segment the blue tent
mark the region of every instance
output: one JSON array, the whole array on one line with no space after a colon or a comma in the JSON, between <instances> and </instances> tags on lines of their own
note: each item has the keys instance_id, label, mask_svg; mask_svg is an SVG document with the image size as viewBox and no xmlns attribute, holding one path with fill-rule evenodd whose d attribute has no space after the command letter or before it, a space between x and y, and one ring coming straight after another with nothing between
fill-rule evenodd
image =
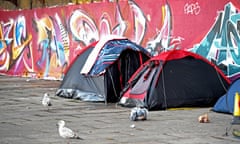
<instances>
[{"instance_id":1,"label":"blue tent","mask_svg":"<svg viewBox=\"0 0 240 144\"><path fill-rule=\"evenodd\" d=\"M234 108L234 100L236 92L240 92L240 78L238 79L233 82L232 83L228 90L226 94L220 97L216 103L213 108L213 111L217 112L233 114Z\"/></svg>"}]
</instances>

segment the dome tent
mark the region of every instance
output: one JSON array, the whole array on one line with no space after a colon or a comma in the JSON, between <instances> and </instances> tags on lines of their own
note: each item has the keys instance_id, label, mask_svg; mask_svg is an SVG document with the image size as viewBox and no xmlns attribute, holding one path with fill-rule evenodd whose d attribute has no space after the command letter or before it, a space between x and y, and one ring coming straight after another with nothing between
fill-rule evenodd
<instances>
[{"instance_id":1,"label":"dome tent","mask_svg":"<svg viewBox=\"0 0 240 144\"><path fill-rule=\"evenodd\" d=\"M139 106L137 105L143 106L150 110L163 110L168 108L187 107L202 107L213 106L220 96L221 96L226 92L225 88L229 86L230 81L225 76L220 69L201 56L194 53L182 50L170 50L172 51L165 52L153 57L142 65L133 75L130 79L128 83L121 93L121 99L119 103L120 105L130 107Z\"/></svg>"},{"instance_id":2,"label":"dome tent","mask_svg":"<svg viewBox=\"0 0 240 144\"><path fill-rule=\"evenodd\" d=\"M61 97L77 99L84 101L92 101L99 102L103 101L108 102L115 102L119 101L120 97L120 92L131 76L141 64L147 60L151 57L150 53L145 49L133 42L125 38L120 38L110 37L91 44L91 45L82 50L69 67L64 77L60 86L56 92L56 95Z\"/></svg>"}]
</instances>

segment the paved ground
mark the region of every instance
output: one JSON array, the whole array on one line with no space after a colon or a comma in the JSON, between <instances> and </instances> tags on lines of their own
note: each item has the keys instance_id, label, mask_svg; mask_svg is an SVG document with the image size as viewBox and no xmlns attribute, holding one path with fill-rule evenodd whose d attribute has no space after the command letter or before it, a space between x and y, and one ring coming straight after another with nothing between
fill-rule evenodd
<instances>
[{"instance_id":1,"label":"paved ground","mask_svg":"<svg viewBox=\"0 0 240 144\"><path fill-rule=\"evenodd\" d=\"M202 108L178 110L156 111L151 111L147 121L136 121L134 122L129 120L130 109L121 107L114 104L110 104L106 105L102 103L88 103L75 100L62 98L53 96L61 81L37 80L26 78L0 76L0 144L63 144L67 143L96 144L118 144L122 143L141 144L229 144L239 144L240 140L232 135L232 129L236 128L240 129L240 125L234 125L230 130L230 124L232 120L232 115L222 114L208 111L211 108ZM56 124L59 119L66 120L66 125L76 131L84 140L63 140L58 134ZM41 100L44 92L51 94L53 106L48 110L41 105ZM210 123L199 123L197 117L207 112L209 113ZM228 132L226 137L226 129L229 128ZM136 127L131 127L133 125Z\"/></svg>"}]
</instances>

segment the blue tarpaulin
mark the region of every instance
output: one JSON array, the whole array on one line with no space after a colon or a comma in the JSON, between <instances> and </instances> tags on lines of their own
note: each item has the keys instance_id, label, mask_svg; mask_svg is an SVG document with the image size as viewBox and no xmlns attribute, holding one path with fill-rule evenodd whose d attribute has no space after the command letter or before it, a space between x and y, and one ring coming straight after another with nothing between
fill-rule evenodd
<instances>
[{"instance_id":1,"label":"blue tarpaulin","mask_svg":"<svg viewBox=\"0 0 240 144\"><path fill-rule=\"evenodd\" d=\"M233 82L232 83L225 95L221 96L214 106L213 109L213 111L217 112L233 114L234 108L234 100L236 92L239 92L240 94L240 79L238 79Z\"/></svg>"},{"instance_id":2,"label":"blue tarpaulin","mask_svg":"<svg viewBox=\"0 0 240 144\"><path fill-rule=\"evenodd\" d=\"M147 55L149 55L149 52L144 48L140 46L135 44L136 43L129 41L131 40L125 39L121 39L123 40L115 40L109 41L104 45L97 58L94 65L89 74L90 75L97 75L102 73L106 68L117 60L122 52L127 49L130 49L137 52L141 52Z\"/></svg>"}]
</instances>

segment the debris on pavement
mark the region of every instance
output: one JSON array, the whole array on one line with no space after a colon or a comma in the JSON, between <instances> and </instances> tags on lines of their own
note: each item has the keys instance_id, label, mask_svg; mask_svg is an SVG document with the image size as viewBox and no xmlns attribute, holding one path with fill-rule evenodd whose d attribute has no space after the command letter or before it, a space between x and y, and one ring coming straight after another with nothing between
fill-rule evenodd
<instances>
[{"instance_id":1,"label":"debris on pavement","mask_svg":"<svg viewBox=\"0 0 240 144\"><path fill-rule=\"evenodd\" d=\"M201 123L209 123L210 122L209 117L207 112L206 114L204 114L198 117L198 121Z\"/></svg>"},{"instance_id":2,"label":"debris on pavement","mask_svg":"<svg viewBox=\"0 0 240 144\"><path fill-rule=\"evenodd\" d=\"M236 129L233 129L232 133L233 135L234 136L238 138L240 138L240 130Z\"/></svg>"},{"instance_id":3,"label":"debris on pavement","mask_svg":"<svg viewBox=\"0 0 240 144\"><path fill-rule=\"evenodd\" d=\"M130 120L134 121L141 120L147 120L148 110L146 108L142 107L134 107L131 111L130 116Z\"/></svg>"}]
</instances>

